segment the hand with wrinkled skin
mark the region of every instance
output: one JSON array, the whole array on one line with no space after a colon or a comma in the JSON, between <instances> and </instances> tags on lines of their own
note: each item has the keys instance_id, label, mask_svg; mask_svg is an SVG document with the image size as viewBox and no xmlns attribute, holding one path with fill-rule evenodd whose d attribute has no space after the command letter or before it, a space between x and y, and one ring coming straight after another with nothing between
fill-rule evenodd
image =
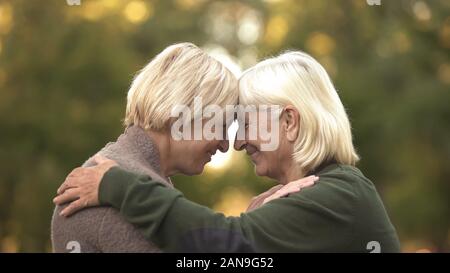
<instances>
[{"instance_id":1,"label":"hand with wrinkled skin","mask_svg":"<svg viewBox=\"0 0 450 273\"><path fill-rule=\"evenodd\" d=\"M92 160L98 165L91 167L80 167L75 169L69 174L64 182L57 191L58 196L53 199L54 204L59 205L70 203L60 214L62 216L69 216L82 209L87 207L98 206L99 204L99 189L100 183L105 173L111 168L119 165L114 161L99 155L95 155Z\"/></svg>"},{"instance_id":2,"label":"hand with wrinkled skin","mask_svg":"<svg viewBox=\"0 0 450 273\"><path fill-rule=\"evenodd\" d=\"M316 175L313 175L306 177L290 182L279 189L274 193L268 197L264 199L263 204L264 204L273 200L276 199L286 196L292 193L298 192L305 188L312 186L319 180L319 177L315 176Z\"/></svg>"}]
</instances>

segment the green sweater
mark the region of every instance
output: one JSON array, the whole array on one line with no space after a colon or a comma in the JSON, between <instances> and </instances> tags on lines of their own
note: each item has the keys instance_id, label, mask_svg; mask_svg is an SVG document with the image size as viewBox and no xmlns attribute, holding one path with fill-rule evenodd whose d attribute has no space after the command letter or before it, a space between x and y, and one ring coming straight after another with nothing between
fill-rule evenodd
<instances>
[{"instance_id":1,"label":"green sweater","mask_svg":"<svg viewBox=\"0 0 450 273\"><path fill-rule=\"evenodd\" d=\"M400 248L396 231L391 223L381 200L373 184L357 168L347 165L331 164L315 174L321 178L315 186L303 189L299 192L270 202L248 213L243 213L238 217L227 217L208 208L187 200L179 190L166 187L160 183L152 181L151 177L131 173L114 167L105 174L100 185L99 196L100 204L116 207L127 221L141 228L145 237L149 239L166 252L338 252L399 252Z\"/></svg>"}]
</instances>

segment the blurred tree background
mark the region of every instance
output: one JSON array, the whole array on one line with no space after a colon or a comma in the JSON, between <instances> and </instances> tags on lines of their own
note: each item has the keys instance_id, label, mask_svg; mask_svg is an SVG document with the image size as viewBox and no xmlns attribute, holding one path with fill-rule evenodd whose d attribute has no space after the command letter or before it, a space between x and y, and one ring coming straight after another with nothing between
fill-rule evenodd
<instances>
[{"instance_id":1,"label":"blurred tree background","mask_svg":"<svg viewBox=\"0 0 450 273\"><path fill-rule=\"evenodd\" d=\"M123 130L121 123L125 110L126 93L134 73L165 47L175 42L190 41L204 48L237 72L253 65L259 60L288 49L304 50L316 57L328 70L351 117L357 147L362 159L358 166L376 184L399 234L404 251L428 250L450 252L450 2L446 0L421 1L417 0L381 1L381 6L370 6L363 0L251 0L247 1L177 0L81 0L81 6L69 6L65 0L32 1L26 0L0 1L0 252L50 252L50 221L54 206L51 201L57 188L71 169L79 165L108 142L114 140ZM216 156L203 175L194 177L174 177L177 186L188 198L230 215L235 215L244 210L252 196L272 186L274 181L256 177L250 163L242 152L230 152Z\"/></svg>"}]
</instances>

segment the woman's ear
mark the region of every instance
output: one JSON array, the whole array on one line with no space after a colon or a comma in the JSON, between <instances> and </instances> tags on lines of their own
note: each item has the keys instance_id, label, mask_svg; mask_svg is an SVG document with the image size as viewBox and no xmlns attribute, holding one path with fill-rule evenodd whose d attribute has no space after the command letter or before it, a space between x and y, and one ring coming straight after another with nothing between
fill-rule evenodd
<instances>
[{"instance_id":1,"label":"woman's ear","mask_svg":"<svg viewBox=\"0 0 450 273\"><path fill-rule=\"evenodd\" d=\"M287 105L283 110L283 122L285 126L283 126L283 128L286 132L286 136L288 141L294 142L297 139L300 127L300 116L298 111L294 106L290 105Z\"/></svg>"}]
</instances>

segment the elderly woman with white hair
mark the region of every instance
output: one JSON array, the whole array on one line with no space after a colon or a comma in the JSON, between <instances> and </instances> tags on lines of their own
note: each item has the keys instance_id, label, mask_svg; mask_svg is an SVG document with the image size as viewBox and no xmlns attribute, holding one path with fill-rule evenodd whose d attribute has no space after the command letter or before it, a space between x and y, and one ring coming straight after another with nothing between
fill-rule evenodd
<instances>
[{"instance_id":1,"label":"elderly woman with white hair","mask_svg":"<svg viewBox=\"0 0 450 273\"><path fill-rule=\"evenodd\" d=\"M240 130L245 130L245 138L235 142L235 148L239 150L245 149L254 164L257 175L268 176L280 182L279 186L255 199L247 212L237 217L228 217L187 200L179 191L163 186L148 176L136 174L118 168L113 161L100 157L95 158L99 166L74 170L60 189L54 201L60 203L81 200L93 206L100 204L117 208L126 221L142 229L145 236L165 251L236 252L250 251L265 252L399 252L400 248L397 235L374 185L355 167L358 157L353 146L350 123L344 108L328 75L322 66L310 56L302 52L288 52L277 57L268 59L245 71L239 81L239 103L245 106L279 105L282 109L278 113L276 126L280 142L275 150L261 149L267 138L260 136L251 139L249 131L261 119L253 120L247 114L240 125ZM295 182L290 182L312 174L319 176L320 180L316 185L274 200L263 204L269 195L280 189L287 188ZM68 215L83 207L78 204L72 203Z\"/></svg>"}]
</instances>

